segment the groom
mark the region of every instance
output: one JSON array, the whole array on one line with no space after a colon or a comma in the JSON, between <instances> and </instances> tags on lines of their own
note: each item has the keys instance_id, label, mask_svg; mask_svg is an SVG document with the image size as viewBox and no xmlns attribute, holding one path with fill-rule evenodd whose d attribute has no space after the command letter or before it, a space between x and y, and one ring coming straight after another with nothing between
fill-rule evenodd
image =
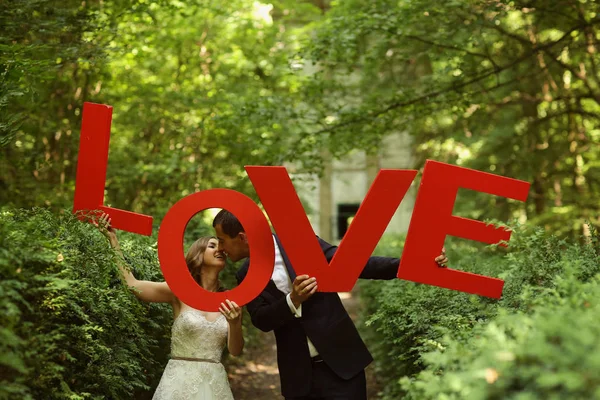
<instances>
[{"instance_id":1,"label":"groom","mask_svg":"<svg viewBox=\"0 0 600 400\"><path fill-rule=\"evenodd\" d=\"M371 362L372 358L345 309L337 293L318 292L316 279L305 275L296 275L277 237L273 235L275 250L275 264L272 277L263 292L246 306L255 326L265 332L274 331L277 344L277 354L282 393L286 399L366 400L366 383L364 369ZM220 247L233 262L249 257L249 248L246 233L237 218L224 208L214 217L213 224ZM365 279L395 279L399 264L399 258L371 257L359 277ZM337 247L317 238L328 262L332 259ZM239 284L248 272L249 261L247 259L235 275ZM445 266L447 259L443 251L435 260L441 266Z\"/></svg>"}]
</instances>

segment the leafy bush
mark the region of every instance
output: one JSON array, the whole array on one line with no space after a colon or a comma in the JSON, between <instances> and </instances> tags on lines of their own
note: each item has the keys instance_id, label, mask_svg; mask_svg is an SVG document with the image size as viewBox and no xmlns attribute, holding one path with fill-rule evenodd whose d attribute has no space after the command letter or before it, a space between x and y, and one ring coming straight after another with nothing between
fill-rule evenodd
<instances>
[{"instance_id":1,"label":"leafy bush","mask_svg":"<svg viewBox=\"0 0 600 400\"><path fill-rule=\"evenodd\" d=\"M572 274L565 279L559 278L555 288L543 290L544 294L536 302L536 306L531 314L510 312L503 308L490 324L477 326L469 336L449 333L443 340L443 350L423 355L428 367L414 379L403 378L400 383L408 392L410 399L435 399L439 398L456 399L585 399L600 398L600 343L597 339L600 334L600 325L597 321L600 308L597 300L600 296L600 281L596 278L590 283L581 284ZM569 268L576 266L568 262L565 266Z\"/></svg>"},{"instance_id":2,"label":"leafy bush","mask_svg":"<svg viewBox=\"0 0 600 400\"><path fill-rule=\"evenodd\" d=\"M134 297L120 279L114 256L106 241L93 226L81 223L68 214L57 217L42 209L30 211L6 211L1 214L0 255L0 295L2 350L2 383L0 390L0 398L131 398L136 391L148 390L159 378L169 350L168 340L171 315L168 306L143 304ZM124 243L129 260L139 278L156 280L158 271L151 241L147 238L140 237Z\"/></svg>"},{"instance_id":3,"label":"leafy bush","mask_svg":"<svg viewBox=\"0 0 600 400\"><path fill-rule=\"evenodd\" d=\"M115 263L116 257L105 239L92 225L82 223L68 213L57 216L44 209L28 210L4 210L0 217L0 399L108 398L113 399L149 398L161 375L170 350L171 308L165 304L150 304L139 302L122 281ZM118 233L125 256L137 279L162 280L156 252L156 239L132 234ZM233 281L233 269L229 268L225 282Z\"/></svg>"},{"instance_id":4,"label":"leafy bush","mask_svg":"<svg viewBox=\"0 0 600 400\"><path fill-rule=\"evenodd\" d=\"M491 246L484 248L463 243L450 244L448 250L453 268L505 279L503 297L499 301L430 286L402 281L374 282L361 282L361 293L368 317L363 321L364 336L375 356L377 373L384 385L383 399L396 399L408 393L410 398L463 398L467 391L470 398L479 398L476 390L469 382L473 380L487 385L484 374L486 370L470 370L478 356L489 361L486 355L494 354L503 348L499 339L495 342L488 338L501 330L507 336L513 335L512 327L529 324L529 329L517 338L511 336L514 346L523 346L522 350L533 349L529 341L549 333L560 315L570 315L569 320L578 319L570 326L578 326L592 334L596 328L586 326L591 315L588 309L577 312L577 296L565 293L564 281L569 281L573 292L595 285L595 276L600 270L600 259L596 239L587 245L568 243L534 228L517 227L507 250ZM571 355L554 353L547 347L548 354L538 354L539 374L552 363L553 357ZM401 240L388 238L380 247L379 251L384 254L396 253ZM496 390L506 382L506 373L503 369L492 387ZM540 313L558 301L565 303L553 313L547 314ZM563 392L549 392L534 389L533 395L542 398ZM511 395L507 389L498 391L498 399ZM565 340L577 339L570 337L565 327ZM480 396L494 398L491 391ZM471 380L461 374L470 374ZM456 374L446 373L457 370Z\"/></svg>"}]
</instances>

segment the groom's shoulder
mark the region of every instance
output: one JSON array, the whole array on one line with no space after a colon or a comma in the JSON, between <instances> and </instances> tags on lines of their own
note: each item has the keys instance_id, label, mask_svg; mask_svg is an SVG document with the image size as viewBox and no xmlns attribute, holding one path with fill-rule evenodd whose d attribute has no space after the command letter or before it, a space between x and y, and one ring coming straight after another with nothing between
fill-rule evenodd
<instances>
[{"instance_id":1,"label":"groom's shoulder","mask_svg":"<svg viewBox=\"0 0 600 400\"><path fill-rule=\"evenodd\" d=\"M332 244L326 241L318 236L316 236L317 239L323 253L328 257L328 261L330 261L330 257L333 257L333 255L336 251L338 247L338 246Z\"/></svg>"}]
</instances>

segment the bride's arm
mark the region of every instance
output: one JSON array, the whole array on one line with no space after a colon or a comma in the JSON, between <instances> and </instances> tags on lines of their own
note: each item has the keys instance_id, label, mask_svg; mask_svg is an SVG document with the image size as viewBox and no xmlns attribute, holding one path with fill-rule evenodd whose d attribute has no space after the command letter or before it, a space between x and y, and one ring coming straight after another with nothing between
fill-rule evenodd
<instances>
[{"instance_id":1,"label":"bride's arm","mask_svg":"<svg viewBox=\"0 0 600 400\"><path fill-rule=\"evenodd\" d=\"M138 280L129 269L125 267L125 261L114 229L110 227L110 219L107 214L103 214L98 222L98 226L101 232L106 236L109 241L111 246L116 252L118 257L117 264L122 276L129 287L134 289L134 293L136 297L143 301L150 302L167 303L174 304L177 299L169 287L166 282L158 282Z\"/></svg>"},{"instance_id":2,"label":"bride's arm","mask_svg":"<svg viewBox=\"0 0 600 400\"><path fill-rule=\"evenodd\" d=\"M234 302L226 299L226 303L221 303L220 312L226 317L228 324L228 339L227 344L229 353L235 356L239 356L242 352L244 345L244 340L242 330L242 309Z\"/></svg>"}]
</instances>

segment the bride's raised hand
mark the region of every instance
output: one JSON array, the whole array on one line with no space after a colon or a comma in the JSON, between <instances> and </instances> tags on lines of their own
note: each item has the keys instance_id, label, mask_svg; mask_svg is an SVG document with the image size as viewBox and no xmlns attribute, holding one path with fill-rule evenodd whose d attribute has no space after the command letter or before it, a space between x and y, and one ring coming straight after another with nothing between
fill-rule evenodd
<instances>
[{"instance_id":1,"label":"bride's raised hand","mask_svg":"<svg viewBox=\"0 0 600 400\"><path fill-rule=\"evenodd\" d=\"M98 227L99 231L107 238L112 246L115 247L118 243L115 230L111 227L111 220L110 216L106 213L102 213L102 215L98 219L93 221L94 225Z\"/></svg>"},{"instance_id":2,"label":"bride's raised hand","mask_svg":"<svg viewBox=\"0 0 600 400\"><path fill-rule=\"evenodd\" d=\"M227 299L225 303L221 303L219 310L225 317L227 321L230 325L241 324L242 318L242 309L234 302Z\"/></svg>"}]
</instances>

